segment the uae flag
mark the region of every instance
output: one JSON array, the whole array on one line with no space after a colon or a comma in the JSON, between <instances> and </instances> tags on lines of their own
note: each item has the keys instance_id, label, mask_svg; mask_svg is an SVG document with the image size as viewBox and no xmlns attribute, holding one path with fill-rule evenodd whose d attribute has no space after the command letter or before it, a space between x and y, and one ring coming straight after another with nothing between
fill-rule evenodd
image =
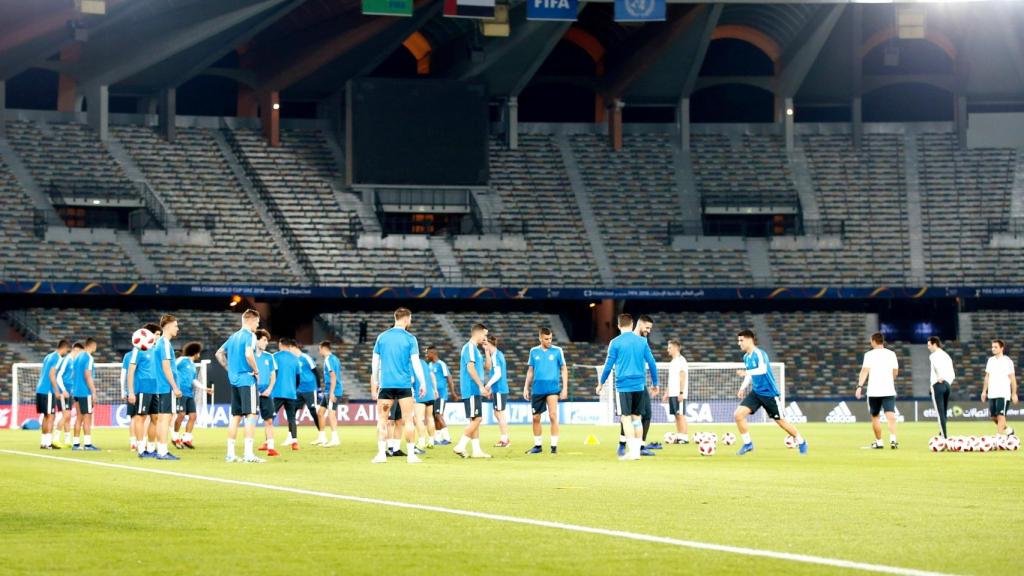
<instances>
[{"instance_id":1,"label":"uae flag","mask_svg":"<svg viewBox=\"0 0 1024 576\"><path fill-rule=\"evenodd\" d=\"M456 17L482 19L493 19L495 16L495 0L444 0L444 8L443 12L445 17Z\"/></svg>"}]
</instances>

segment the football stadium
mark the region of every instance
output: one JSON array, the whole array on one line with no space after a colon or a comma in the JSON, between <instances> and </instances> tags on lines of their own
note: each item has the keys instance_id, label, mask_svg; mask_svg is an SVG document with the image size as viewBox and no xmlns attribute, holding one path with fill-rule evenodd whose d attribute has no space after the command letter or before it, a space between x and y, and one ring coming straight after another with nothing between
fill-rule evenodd
<instances>
[{"instance_id":1,"label":"football stadium","mask_svg":"<svg viewBox=\"0 0 1024 576\"><path fill-rule=\"evenodd\" d=\"M1024 1L777 0L0 0L0 574L511 574L884 574L920 576L1023 575L1024 479L1016 366L1024 354Z\"/></svg>"}]
</instances>

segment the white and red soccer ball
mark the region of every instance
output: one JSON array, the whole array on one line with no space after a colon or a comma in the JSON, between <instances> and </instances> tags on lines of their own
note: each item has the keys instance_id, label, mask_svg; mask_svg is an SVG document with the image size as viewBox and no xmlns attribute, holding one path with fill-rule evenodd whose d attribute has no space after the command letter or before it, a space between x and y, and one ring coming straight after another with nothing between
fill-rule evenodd
<instances>
[{"instance_id":1,"label":"white and red soccer ball","mask_svg":"<svg viewBox=\"0 0 1024 576\"><path fill-rule=\"evenodd\" d=\"M940 452L944 451L947 447L947 440L941 436L938 435L933 437L929 441L929 449L933 452Z\"/></svg>"},{"instance_id":2,"label":"white and red soccer ball","mask_svg":"<svg viewBox=\"0 0 1024 576\"><path fill-rule=\"evenodd\" d=\"M1020 449L1021 445L1021 441L1019 437L1015 435L1007 436L1004 445L1006 450L1012 451L1016 451Z\"/></svg>"},{"instance_id":3,"label":"white and red soccer ball","mask_svg":"<svg viewBox=\"0 0 1024 576\"><path fill-rule=\"evenodd\" d=\"M784 443L787 448L791 449L796 448L797 445L795 437L791 436L786 436Z\"/></svg>"},{"instance_id":4,"label":"white and red soccer ball","mask_svg":"<svg viewBox=\"0 0 1024 576\"><path fill-rule=\"evenodd\" d=\"M701 442L698 446L698 451L701 456L713 456L716 451L716 444L709 442Z\"/></svg>"},{"instance_id":5,"label":"white and red soccer ball","mask_svg":"<svg viewBox=\"0 0 1024 576\"><path fill-rule=\"evenodd\" d=\"M145 328L140 328L133 333L132 338L132 343L133 347L142 351L146 351L155 346L156 338L154 334Z\"/></svg>"},{"instance_id":6,"label":"white and red soccer ball","mask_svg":"<svg viewBox=\"0 0 1024 576\"><path fill-rule=\"evenodd\" d=\"M734 434L730 433L726 433L723 437L722 441L724 445L729 446L735 444L736 438Z\"/></svg>"}]
</instances>

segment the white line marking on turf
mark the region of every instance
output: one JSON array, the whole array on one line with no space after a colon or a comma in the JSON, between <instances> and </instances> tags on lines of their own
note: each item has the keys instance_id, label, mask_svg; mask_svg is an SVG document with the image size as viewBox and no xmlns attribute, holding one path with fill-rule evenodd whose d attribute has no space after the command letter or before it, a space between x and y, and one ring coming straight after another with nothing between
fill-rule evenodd
<instances>
[{"instance_id":1,"label":"white line marking on turf","mask_svg":"<svg viewBox=\"0 0 1024 576\"><path fill-rule=\"evenodd\" d=\"M696 549L848 569L904 576L955 576L951 574L808 555L709 543L564 523L404 502L315 491L297 488L165 470L144 468L119 464L100 462L11 450L0 450L0 453L132 471L282 492L354 502L442 513L474 518L626 539Z\"/></svg>"}]
</instances>

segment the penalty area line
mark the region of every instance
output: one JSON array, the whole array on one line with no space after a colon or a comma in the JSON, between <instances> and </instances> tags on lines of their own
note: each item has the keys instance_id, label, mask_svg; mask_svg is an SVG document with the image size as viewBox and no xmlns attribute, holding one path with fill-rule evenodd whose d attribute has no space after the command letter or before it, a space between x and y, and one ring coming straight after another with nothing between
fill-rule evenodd
<instances>
[{"instance_id":1,"label":"penalty area line","mask_svg":"<svg viewBox=\"0 0 1024 576\"><path fill-rule=\"evenodd\" d=\"M532 526L557 530L603 536L692 549L710 551L743 556L763 558L853 570L903 576L956 576L952 574L824 557L695 541L617 530L468 510L332 493L254 482L159 469L152 469L120 464L93 461L13 450L0 449L0 454L26 457L180 478L329 499L365 504L432 512L499 522Z\"/></svg>"}]
</instances>

